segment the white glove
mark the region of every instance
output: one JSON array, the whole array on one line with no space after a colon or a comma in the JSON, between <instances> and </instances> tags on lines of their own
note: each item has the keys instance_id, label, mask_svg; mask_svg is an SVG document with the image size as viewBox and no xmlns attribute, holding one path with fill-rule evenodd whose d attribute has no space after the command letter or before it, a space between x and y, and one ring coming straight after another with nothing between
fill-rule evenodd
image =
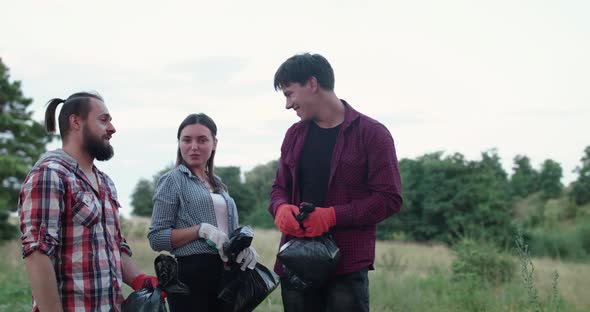
<instances>
[{"instance_id":1,"label":"white glove","mask_svg":"<svg viewBox=\"0 0 590 312\"><path fill-rule=\"evenodd\" d=\"M224 232L220 230L216 227L210 224L206 223L201 223L198 230L197 235L198 233L199 238L204 238L210 246L217 249L221 258L223 262L227 262L229 258L225 254L223 248L224 243L229 241L228 236Z\"/></svg>"},{"instance_id":2,"label":"white glove","mask_svg":"<svg viewBox=\"0 0 590 312\"><path fill-rule=\"evenodd\" d=\"M250 269L254 269L257 262L259 256L255 250L251 245L250 247L245 249L240 252L236 258L236 263L242 263L241 268L242 271L245 271L246 267Z\"/></svg>"}]
</instances>

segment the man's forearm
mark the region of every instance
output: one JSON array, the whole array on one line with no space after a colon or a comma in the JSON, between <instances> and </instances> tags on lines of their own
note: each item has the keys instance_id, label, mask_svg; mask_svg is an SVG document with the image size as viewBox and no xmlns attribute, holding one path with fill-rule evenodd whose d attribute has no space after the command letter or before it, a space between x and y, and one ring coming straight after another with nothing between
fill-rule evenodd
<instances>
[{"instance_id":1,"label":"man's forearm","mask_svg":"<svg viewBox=\"0 0 590 312\"><path fill-rule=\"evenodd\" d=\"M33 296L40 311L57 312L62 312L63 309L60 297L58 291L56 277L53 265L50 258L46 255L38 251L35 251L24 259L25 264Z\"/></svg>"},{"instance_id":2,"label":"man's forearm","mask_svg":"<svg viewBox=\"0 0 590 312\"><path fill-rule=\"evenodd\" d=\"M131 285L135 277L139 275L140 274L140 270L139 269L135 263L128 254L124 253L121 253L122 267L122 274L123 280L127 285Z\"/></svg>"}]
</instances>

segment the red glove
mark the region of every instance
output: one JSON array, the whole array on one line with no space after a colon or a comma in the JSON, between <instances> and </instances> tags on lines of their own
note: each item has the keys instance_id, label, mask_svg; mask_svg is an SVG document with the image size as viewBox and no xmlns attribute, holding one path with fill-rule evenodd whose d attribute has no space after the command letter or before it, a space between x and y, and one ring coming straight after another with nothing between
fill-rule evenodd
<instances>
[{"instance_id":1,"label":"red glove","mask_svg":"<svg viewBox=\"0 0 590 312\"><path fill-rule=\"evenodd\" d=\"M131 286L133 290L138 290L144 288L154 289L158 284L158 279L154 276L149 276L145 274L138 274L133 280L130 286Z\"/></svg>"},{"instance_id":2,"label":"red glove","mask_svg":"<svg viewBox=\"0 0 590 312\"><path fill-rule=\"evenodd\" d=\"M275 216L275 224L282 233L293 236L299 237L303 237L305 233L301 228L299 222L295 219L295 215L299 214L299 209L297 206L288 204L280 204L277 210Z\"/></svg>"},{"instance_id":3,"label":"red glove","mask_svg":"<svg viewBox=\"0 0 590 312\"><path fill-rule=\"evenodd\" d=\"M158 285L158 281L156 277L154 276L144 274L140 274L135 277L130 285L132 289L136 291L144 288L153 289ZM163 291L162 290L161 295L162 298L166 298L167 294L167 293Z\"/></svg>"},{"instance_id":4,"label":"red glove","mask_svg":"<svg viewBox=\"0 0 590 312\"><path fill-rule=\"evenodd\" d=\"M335 209L332 207L325 208L321 207L316 207L316 209L303 221L303 225L305 229L305 237L316 237L321 235L328 231L332 227L336 224Z\"/></svg>"}]
</instances>

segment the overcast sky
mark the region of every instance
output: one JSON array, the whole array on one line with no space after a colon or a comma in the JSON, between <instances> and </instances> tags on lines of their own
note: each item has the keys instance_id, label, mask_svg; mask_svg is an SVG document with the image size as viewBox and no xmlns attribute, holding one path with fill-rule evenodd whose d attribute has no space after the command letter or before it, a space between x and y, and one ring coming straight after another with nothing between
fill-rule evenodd
<instances>
[{"instance_id":1,"label":"overcast sky","mask_svg":"<svg viewBox=\"0 0 590 312\"><path fill-rule=\"evenodd\" d=\"M336 77L336 93L358 110L383 122L394 136L398 158L412 158L435 151L458 152L473 160L479 159L482 152L496 147L506 169L510 174L514 155L528 155L537 169L545 159L553 159L563 166L565 184L575 179L574 168L579 165L584 148L590 144L590 1L393 1L165 1L18 1L0 0L0 58L11 69L11 79L22 81L23 94L35 100L31 108L36 119L41 121L47 100L54 97L66 97L73 92L95 90L103 95L117 130L111 142L115 149L115 158L98 166L116 182L125 215L130 212L130 195L139 178L148 178L175 160L177 127L188 113L205 112L217 122L219 143L216 162L218 166L236 165L245 170L278 158L280 145L286 129L298 120L294 112L285 110L282 93L274 91L272 78L276 69L290 55L307 51L323 54L332 64Z\"/></svg>"}]
</instances>

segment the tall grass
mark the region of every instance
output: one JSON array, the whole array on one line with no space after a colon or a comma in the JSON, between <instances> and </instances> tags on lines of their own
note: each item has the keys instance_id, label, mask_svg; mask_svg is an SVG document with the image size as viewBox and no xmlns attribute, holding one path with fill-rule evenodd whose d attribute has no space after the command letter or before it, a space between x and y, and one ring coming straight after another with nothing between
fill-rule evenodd
<instances>
[{"instance_id":1,"label":"tall grass","mask_svg":"<svg viewBox=\"0 0 590 312\"><path fill-rule=\"evenodd\" d=\"M496 286L484 284L476 279L453 280L452 265L457 258L454 251L442 245L434 245L378 241L377 248L375 271L369 271L370 303L372 311L523 311L530 310L529 294L522 283L519 270L515 272L512 280ZM586 294L590 286L590 264L570 263L544 258L530 258L535 264L535 274L530 278L537 290L537 297L541 311L590 311L590 297ZM0 311L30 311L30 292L20 253L20 246L16 240L0 247ZM153 273L153 260L157 254L150 249L145 236L148 220L135 220L125 226L131 226L124 230L134 253L133 258L146 273ZM274 230L257 229L255 231L254 245L260 255L260 262L272 269L278 247L279 233ZM276 289L255 311L283 311L280 290ZM123 293L128 294L131 290L126 286ZM555 276L555 270L560 274Z\"/></svg>"}]
</instances>

